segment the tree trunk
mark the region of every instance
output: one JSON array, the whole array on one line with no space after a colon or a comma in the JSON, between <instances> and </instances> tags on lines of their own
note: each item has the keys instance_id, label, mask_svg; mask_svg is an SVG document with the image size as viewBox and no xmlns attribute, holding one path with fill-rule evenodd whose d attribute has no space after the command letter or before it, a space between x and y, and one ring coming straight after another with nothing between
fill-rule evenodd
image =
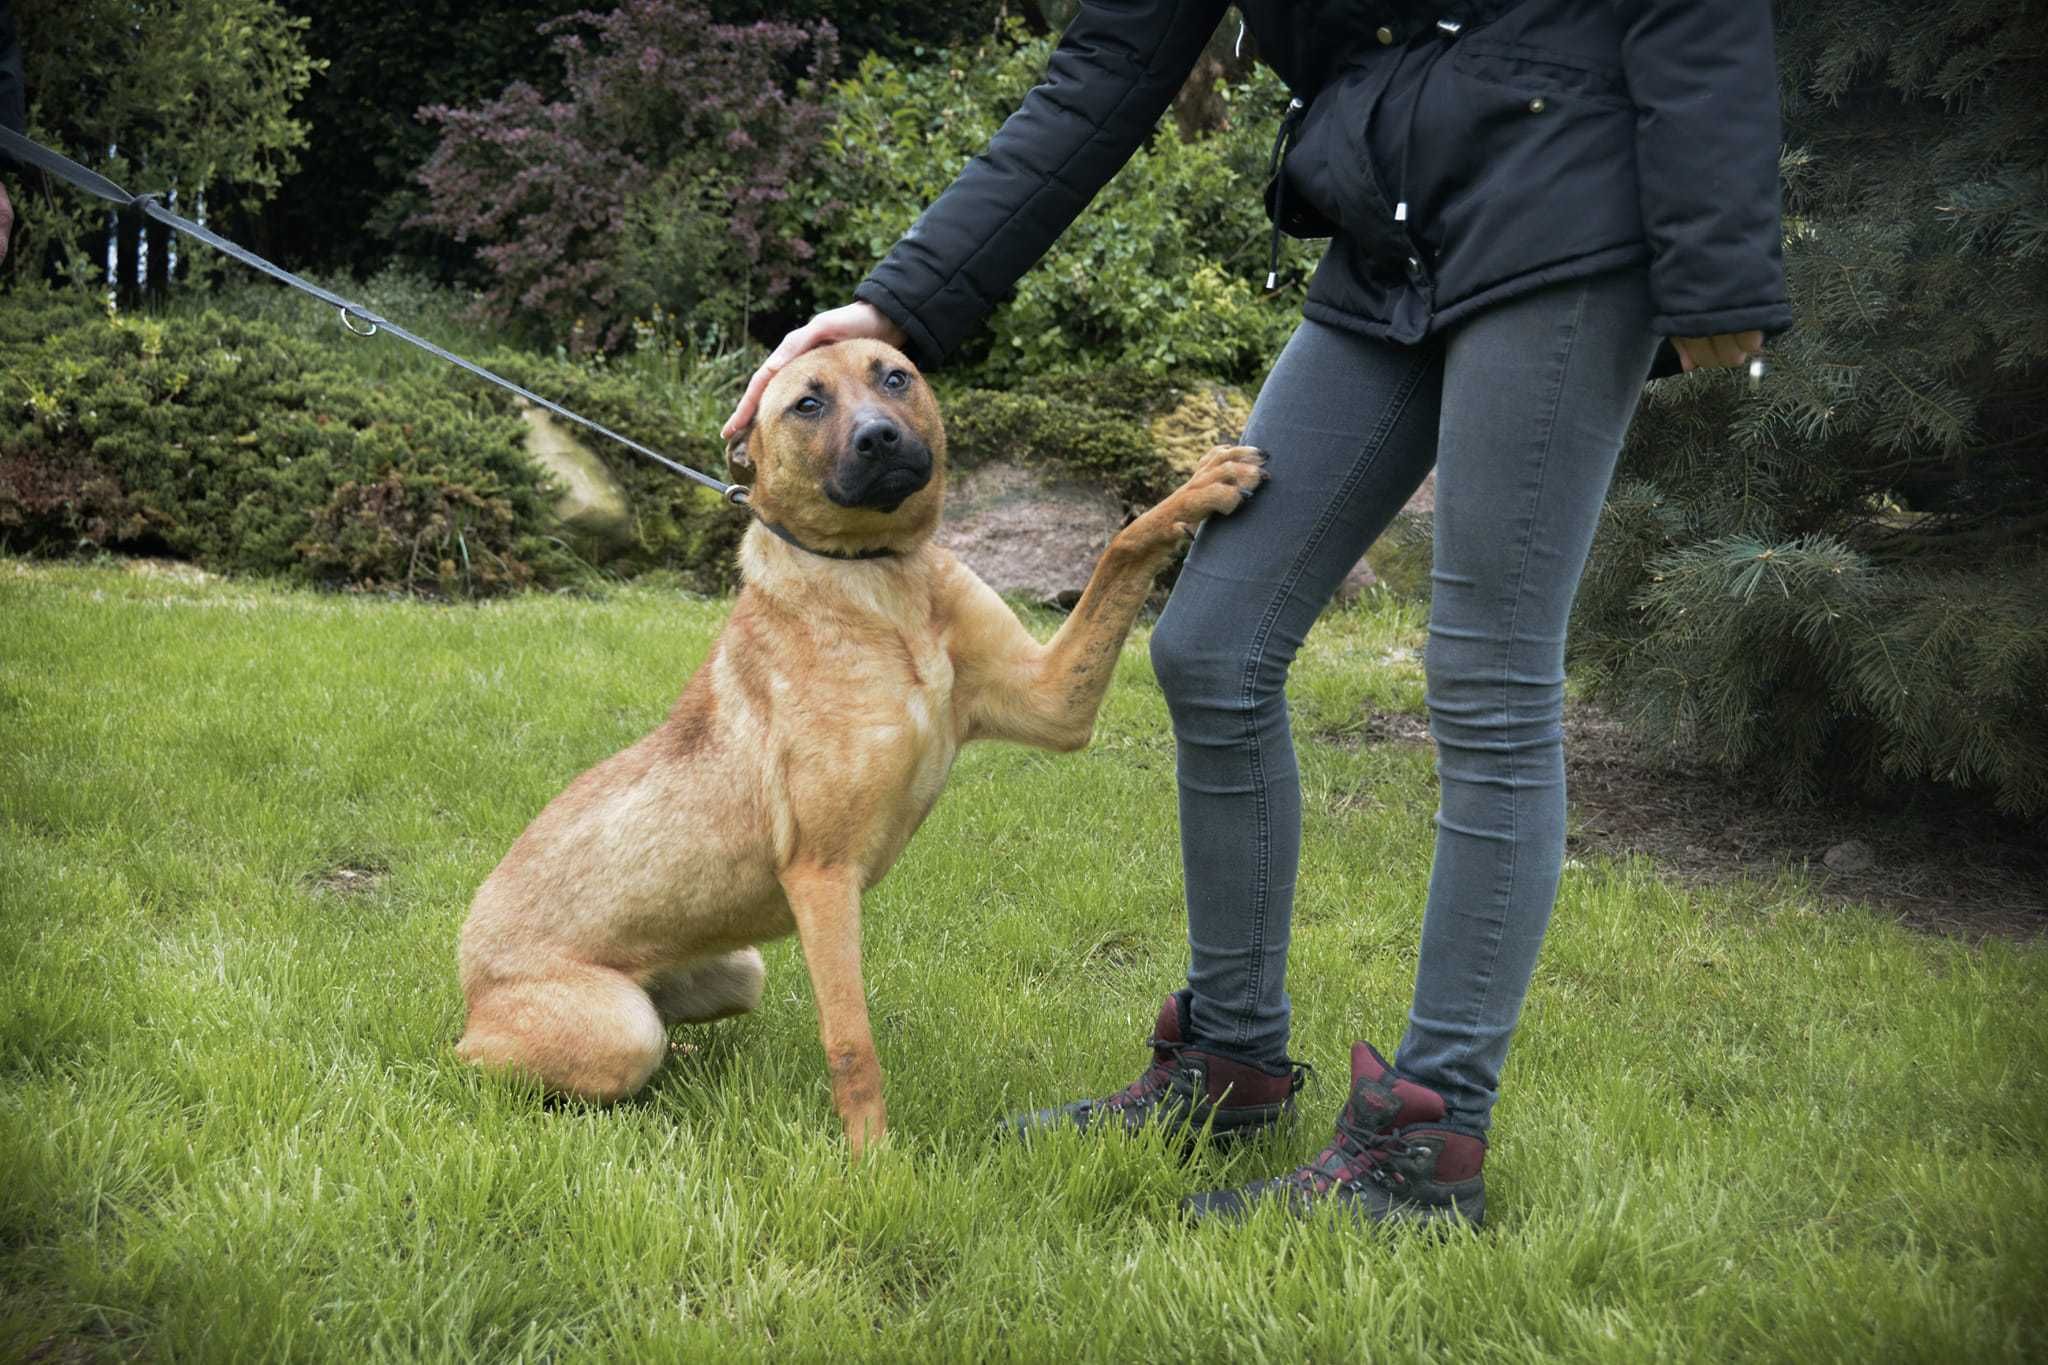
<instances>
[{"instance_id":1,"label":"tree trunk","mask_svg":"<svg viewBox=\"0 0 2048 1365\"><path fill-rule=\"evenodd\" d=\"M153 219L146 221L147 265L147 277L143 285L151 302L161 302L167 293L170 282L170 263L171 233L169 227Z\"/></svg>"},{"instance_id":2,"label":"tree trunk","mask_svg":"<svg viewBox=\"0 0 2048 1365\"><path fill-rule=\"evenodd\" d=\"M125 208L119 211L116 221L116 269L115 292L118 305L124 308L134 307L139 300L141 290L140 269L140 249L144 219L137 209Z\"/></svg>"}]
</instances>

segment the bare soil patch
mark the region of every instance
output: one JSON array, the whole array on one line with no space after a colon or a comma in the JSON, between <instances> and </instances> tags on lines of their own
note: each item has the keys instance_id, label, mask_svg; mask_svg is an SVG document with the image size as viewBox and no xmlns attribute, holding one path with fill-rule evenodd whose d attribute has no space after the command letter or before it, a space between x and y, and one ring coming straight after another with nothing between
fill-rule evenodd
<instances>
[{"instance_id":1,"label":"bare soil patch","mask_svg":"<svg viewBox=\"0 0 2048 1365\"><path fill-rule=\"evenodd\" d=\"M344 897L351 897L369 892L388 875L388 869L380 866L341 864L324 871L312 879L312 884L317 890Z\"/></svg>"}]
</instances>

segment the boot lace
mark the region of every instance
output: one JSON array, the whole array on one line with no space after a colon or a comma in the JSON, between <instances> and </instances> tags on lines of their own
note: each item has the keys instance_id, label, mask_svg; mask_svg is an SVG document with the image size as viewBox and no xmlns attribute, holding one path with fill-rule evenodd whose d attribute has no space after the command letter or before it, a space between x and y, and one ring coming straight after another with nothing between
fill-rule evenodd
<instances>
[{"instance_id":1,"label":"boot lace","mask_svg":"<svg viewBox=\"0 0 2048 1365\"><path fill-rule=\"evenodd\" d=\"M1364 1180L1397 1188L1407 1183L1407 1177L1389 1163L1409 1153L1411 1144L1388 1130L1368 1130L1356 1122L1349 1104L1338 1120L1336 1135L1311 1162L1282 1178L1309 1195L1321 1194L1341 1184L1355 1187Z\"/></svg>"},{"instance_id":2,"label":"boot lace","mask_svg":"<svg viewBox=\"0 0 2048 1365\"><path fill-rule=\"evenodd\" d=\"M1185 1043L1154 1037L1147 1040L1153 1051L1153 1062L1139 1078L1121 1090L1096 1102L1096 1107L1109 1110L1119 1110L1150 1105L1168 1090Z\"/></svg>"}]
</instances>

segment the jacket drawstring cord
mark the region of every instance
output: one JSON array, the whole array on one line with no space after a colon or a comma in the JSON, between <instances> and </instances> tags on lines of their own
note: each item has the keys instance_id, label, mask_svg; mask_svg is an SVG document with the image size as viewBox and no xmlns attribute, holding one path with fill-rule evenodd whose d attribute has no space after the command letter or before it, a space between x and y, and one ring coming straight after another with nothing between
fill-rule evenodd
<instances>
[{"instance_id":1,"label":"jacket drawstring cord","mask_svg":"<svg viewBox=\"0 0 2048 1365\"><path fill-rule=\"evenodd\" d=\"M1269 246L1269 270L1265 287L1270 291L1277 286L1286 182L1284 160L1288 146L1298 129L1306 110L1305 101L1294 97L1288 106L1275 139L1269 161L1268 178L1275 188Z\"/></svg>"}]
</instances>

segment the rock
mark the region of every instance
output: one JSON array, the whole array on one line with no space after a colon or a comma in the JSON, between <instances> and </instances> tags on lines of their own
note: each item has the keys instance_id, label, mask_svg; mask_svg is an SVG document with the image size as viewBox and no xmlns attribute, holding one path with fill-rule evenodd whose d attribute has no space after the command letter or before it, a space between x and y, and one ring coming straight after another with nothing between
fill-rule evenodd
<instances>
[{"instance_id":1,"label":"rock","mask_svg":"<svg viewBox=\"0 0 2048 1365\"><path fill-rule=\"evenodd\" d=\"M565 536L585 558L601 561L630 546L635 536L632 512L625 490L600 458L550 413L521 399L515 401L527 428L525 451L549 472L562 489L554 508Z\"/></svg>"},{"instance_id":2,"label":"rock","mask_svg":"<svg viewBox=\"0 0 2048 1365\"><path fill-rule=\"evenodd\" d=\"M949 475L945 513L936 540L957 555L996 590L1066 607L1076 602L1105 546L1126 521L1122 500L1102 490L1017 463L995 461Z\"/></svg>"},{"instance_id":3,"label":"rock","mask_svg":"<svg viewBox=\"0 0 2048 1365\"><path fill-rule=\"evenodd\" d=\"M1856 840L1848 840L1831 847L1823 856L1823 863L1829 870L1847 874L1864 873L1875 869L1877 862L1875 855L1868 845Z\"/></svg>"},{"instance_id":4,"label":"rock","mask_svg":"<svg viewBox=\"0 0 2048 1365\"><path fill-rule=\"evenodd\" d=\"M1335 604L1347 604L1354 601L1379 582L1371 566L1365 558L1361 558L1340 582L1332 599Z\"/></svg>"}]
</instances>

